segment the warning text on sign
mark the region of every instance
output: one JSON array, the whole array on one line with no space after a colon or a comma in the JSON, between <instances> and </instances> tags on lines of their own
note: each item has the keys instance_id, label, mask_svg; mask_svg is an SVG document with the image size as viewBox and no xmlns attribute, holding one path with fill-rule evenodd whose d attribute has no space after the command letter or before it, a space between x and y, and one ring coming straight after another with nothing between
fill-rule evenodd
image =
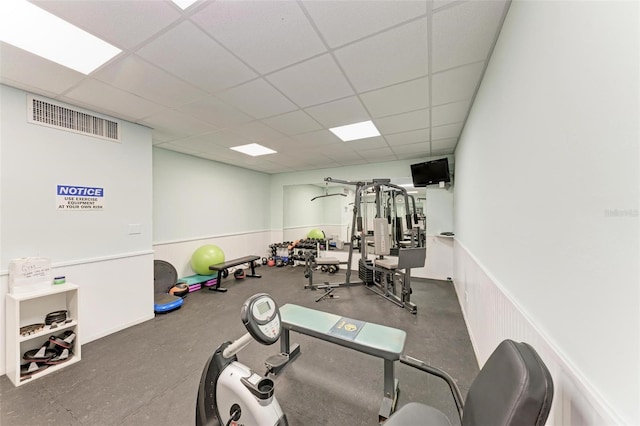
<instances>
[{"instance_id":1,"label":"warning text on sign","mask_svg":"<svg viewBox=\"0 0 640 426\"><path fill-rule=\"evenodd\" d=\"M58 210L91 211L99 211L104 209L104 188L79 186L61 185L57 185L57 190L56 197Z\"/></svg>"}]
</instances>

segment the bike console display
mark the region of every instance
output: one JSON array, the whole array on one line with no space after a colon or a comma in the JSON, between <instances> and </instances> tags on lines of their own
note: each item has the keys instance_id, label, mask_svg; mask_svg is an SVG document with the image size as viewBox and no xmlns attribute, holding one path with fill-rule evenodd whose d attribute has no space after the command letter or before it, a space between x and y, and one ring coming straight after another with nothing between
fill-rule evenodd
<instances>
[{"instance_id":1,"label":"bike console display","mask_svg":"<svg viewBox=\"0 0 640 426\"><path fill-rule=\"evenodd\" d=\"M270 345L274 343L279 339L281 331L281 326L280 313L277 305L274 299L266 293L261 293L253 296L244 303L241 312L242 321L248 331L255 340L266 345Z\"/></svg>"}]
</instances>

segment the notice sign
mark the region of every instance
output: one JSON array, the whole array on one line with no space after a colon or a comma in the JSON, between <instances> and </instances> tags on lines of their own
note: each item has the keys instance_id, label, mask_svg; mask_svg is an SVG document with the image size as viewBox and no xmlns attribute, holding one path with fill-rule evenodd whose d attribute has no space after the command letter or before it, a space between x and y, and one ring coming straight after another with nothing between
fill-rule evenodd
<instances>
[{"instance_id":1,"label":"notice sign","mask_svg":"<svg viewBox=\"0 0 640 426\"><path fill-rule=\"evenodd\" d=\"M61 185L57 185L57 210L63 210L86 211L100 211L104 209L104 188L77 186Z\"/></svg>"}]
</instances>

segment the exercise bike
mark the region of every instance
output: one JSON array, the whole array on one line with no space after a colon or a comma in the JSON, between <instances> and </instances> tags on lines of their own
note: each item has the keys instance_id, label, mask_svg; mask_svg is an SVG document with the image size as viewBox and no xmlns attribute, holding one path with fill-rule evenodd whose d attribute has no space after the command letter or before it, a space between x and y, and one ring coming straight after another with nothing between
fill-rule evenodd
<instances>
[{"instance_id":1,"label":"exercise bike","mask_svg":"<svg viewBox=\"0 0 640 426\"><path fill-rule=\"evenodd\" d=\"M226 426L235 425L288 426L287 419L274 395L274 381L268 377L258 374L239 362L236 354L254 340L268 346L278 341L281 331L280 311L276 303L268 294L262 293L251 297L244 302L241 311L241 318L248 332L236 341L222 343L215 351L205 365L199 385L196 408L196 426L222 425Z\"/></svg>"}]
</instances>

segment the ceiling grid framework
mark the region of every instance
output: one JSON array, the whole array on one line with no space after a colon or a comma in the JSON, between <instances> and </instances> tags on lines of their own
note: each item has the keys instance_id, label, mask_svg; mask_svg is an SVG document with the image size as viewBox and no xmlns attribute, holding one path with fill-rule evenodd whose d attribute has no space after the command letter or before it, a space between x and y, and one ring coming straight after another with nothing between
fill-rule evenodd
<instances>
[{"instance_id":1,"label":"ceiling grid framework","mask_svg":"<svg viewBox=\"0 0 640 426\"><path fill-rule=\"evenodd\" d=\"M120 48L123 52L87 76L2 42L0 46L0 83L120 119L152 127L154 146L270 174L446 155L453 153L509 5L509 0L430 1L401 0L199 1L183 11L169 0L157 0L152 2L95 0L89 2L36 0L32 3ZM380 129L380 136L343 143L328 129L369 119ZM258 143L278 152L260 157L251 157L228 149L232 146Z\"/></svg>"}]
</instances>

